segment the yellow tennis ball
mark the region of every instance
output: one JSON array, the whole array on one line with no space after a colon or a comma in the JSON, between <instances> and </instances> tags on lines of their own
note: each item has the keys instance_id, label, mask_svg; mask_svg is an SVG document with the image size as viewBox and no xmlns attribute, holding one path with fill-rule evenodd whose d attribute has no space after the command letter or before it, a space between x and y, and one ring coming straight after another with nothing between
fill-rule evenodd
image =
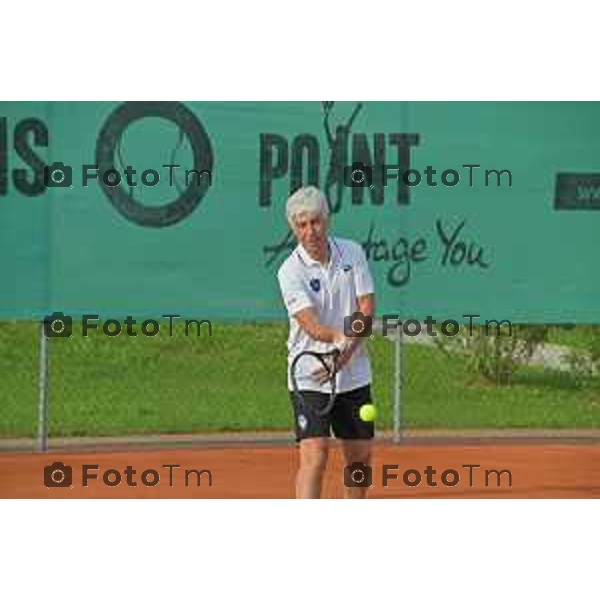
<instances>
[{"instance_id":1,"label":"yellow tennis ball","mask_svg":"<svg viewBox=\"0 0 600 600\"><path fill-rule=\"evenodd\" d=\"M376 419L377 413L375 406L372 404L365 404L360 407L359 413L360 419L366 422L372 422Z\"/></svg>"}]
</instances>

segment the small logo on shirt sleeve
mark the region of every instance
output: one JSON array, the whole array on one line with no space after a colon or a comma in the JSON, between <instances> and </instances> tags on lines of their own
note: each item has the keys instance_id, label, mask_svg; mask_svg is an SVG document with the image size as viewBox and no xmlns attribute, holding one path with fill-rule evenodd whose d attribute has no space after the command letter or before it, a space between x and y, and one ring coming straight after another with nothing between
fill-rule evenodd
<instances>
[{"instance_id":1,"label":"small logo on shirt sleeve","mask_svg":"<svg viewBox=\"0 0 600 600\"><path fill-rule=\"evenodd\" d=\"M315 292L319 292L321 286L320 281L319 279L315 278L314 278L310 280L310 285L311 289Z\"/></svg>"}]
</instances>

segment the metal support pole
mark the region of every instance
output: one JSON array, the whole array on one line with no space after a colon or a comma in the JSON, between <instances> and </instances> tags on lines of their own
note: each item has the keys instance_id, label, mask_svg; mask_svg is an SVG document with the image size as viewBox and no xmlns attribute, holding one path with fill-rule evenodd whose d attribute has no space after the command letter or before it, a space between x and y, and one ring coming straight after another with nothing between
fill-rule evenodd
<instances>
[{"instance_id":1,"label":"metal support pole","mask_svg":"<svg viewBox=\"0 0 600 600\"><path fill-rule=\"evenodd\" d=\"M44 332L44 325L43 321L40 325L39 362L39 375L38 373L39 389L38 418L38 450L41 452L46 452L48 447L48 393L49 345L49 341Z\"/></svg>"},{"instance_id":2,"label":"metal support pole","mask_svg":"<svg viewBox=\"0 0 600 600\"><path fill-rule=\"evenodd\" d=\"M402 348L402 327L398 327L395 338L394 349L394 392L393 396L394 400L393 409L393 443L400 443L402 436Z\"/></svg>"}]
</instances>

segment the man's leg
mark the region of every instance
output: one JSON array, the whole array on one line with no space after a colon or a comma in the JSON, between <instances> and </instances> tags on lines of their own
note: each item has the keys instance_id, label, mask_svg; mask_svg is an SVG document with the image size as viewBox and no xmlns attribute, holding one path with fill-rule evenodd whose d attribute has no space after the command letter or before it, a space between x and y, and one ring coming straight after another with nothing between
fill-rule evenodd
<instances>
[{"instance_id":1,"label":"man's leg","mask_svg":"<svg viewBox=\"0 0 600 600\"><path fill-rule=\"evenodd\" d=\"M359 439L355 440L342 440L342 444L345 461L345 465L348 466L356 462L363 463L368 467L370 467L372 440L368 439ZM345 486L344 491L344 497L348 499L361 499L365 497L369 488L368 486L362 487L349 487Z\"/></svg>"},{"instance_id":2,"label":"man's leg","mask_svg":"<svg viewBox=\"0 0 600 600\"><path fill-rule=\"evenodd\" d=\"M296 476L296 498L319 498L329 449L330 423L330 416L319 416L315 411L327 405L328 396L320 392L312 391L302 391L302 398L291 392L290 397L294 413L296 439L298 443L300 464Z\"/></svg>"},{"instance_id":3,"label":"man's leg","mask_svg":"<svg viewBox=\"0 0 600 600\"><path fill-rule=\"evenodd\" d=\"M332 427L337 438L341 440L346 467L356 463L362 463L370 469L372 442L374 435L374 422L365 422L360 419L359 413L361 406L371 402L370 386L363 387L340 394L333 414ZM345 481L344 498L365 498L369 485L348 486L349 481ZM365 479L364 484L370 483ZM360 476L360 472L355 475Z\"/></svg>"},{"instance_id":4,"label":"man's leg","mask_svg":"<svg viewBox=\"0 0 600 600\"><path fill-rule=\"evenodd\" d=\"M329 438L308 438L300 441L299 445L300 465L296 477L296 498L303 499L312 499L320 497L323 477L326 467L329 448Z\"/></svg>"}]
</instances>

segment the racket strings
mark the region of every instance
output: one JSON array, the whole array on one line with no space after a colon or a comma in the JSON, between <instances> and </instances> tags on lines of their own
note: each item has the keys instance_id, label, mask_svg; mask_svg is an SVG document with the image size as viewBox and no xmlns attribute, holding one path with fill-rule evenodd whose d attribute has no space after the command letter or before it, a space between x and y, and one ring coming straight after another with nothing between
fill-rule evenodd
<instances>
[{"instance_id":1,"label":"racket strings","mask_svg":"<svg viewBox=\"0 0 600 600\"><path fill-rule=\"evenodd\" d=\"M323 416L331 411L336 401L337 375L338 371L337 367L337 363L339 356L339 350L327 353L320 353L309 351L302 352L295 357L292 363L291 370L291 376L294 393L299 400L306 406L306 403L298 384L297 378L300 362L304 367L305 376L314 377L319 368L324 368L328 376L326 381L330 388L328 393L329 397L327 403L323 409L313 409L318 416ZM309 368L304 365L311 365Z\"/></svg>"}]
</instances>

